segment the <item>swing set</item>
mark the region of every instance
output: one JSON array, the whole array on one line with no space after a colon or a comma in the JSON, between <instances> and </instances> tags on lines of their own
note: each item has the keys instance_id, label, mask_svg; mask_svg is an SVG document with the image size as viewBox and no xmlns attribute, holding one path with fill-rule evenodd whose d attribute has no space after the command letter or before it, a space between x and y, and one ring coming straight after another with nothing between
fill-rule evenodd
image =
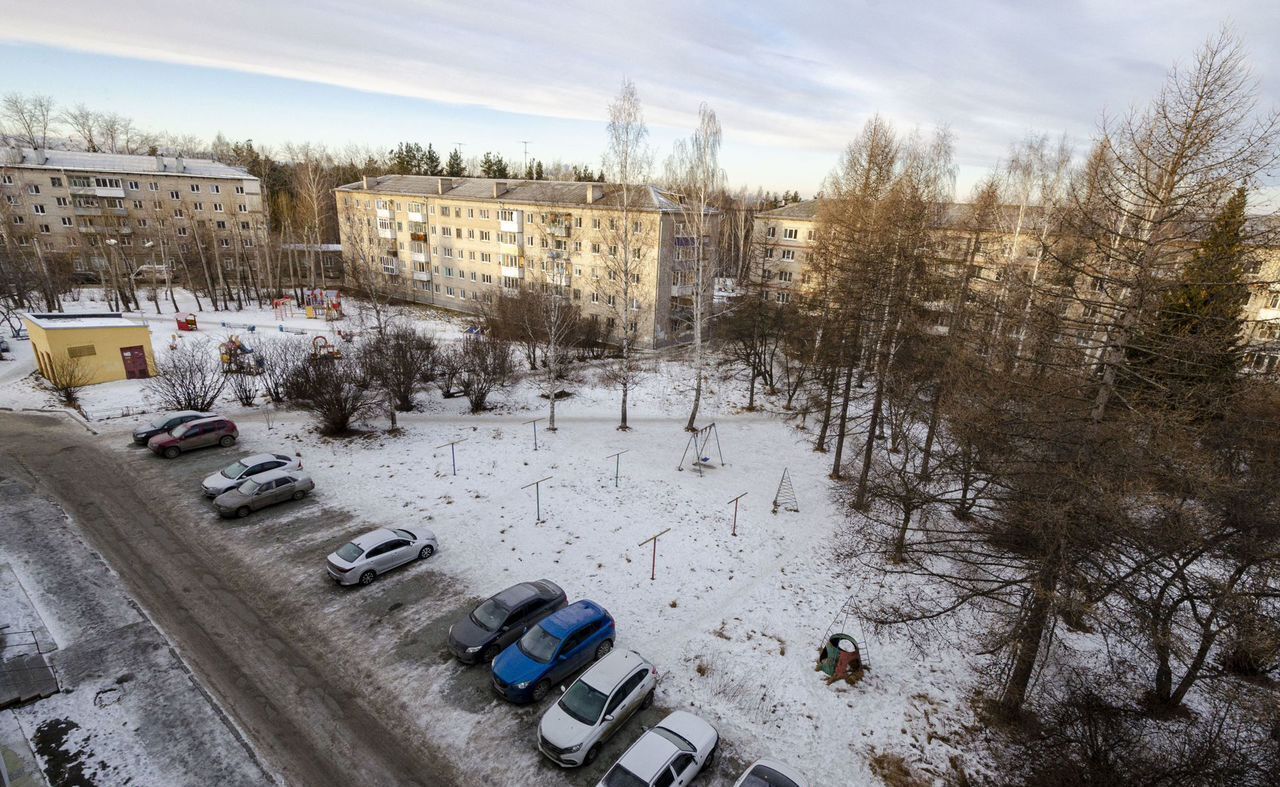
<instances>
[{"instance_id":1,"label":"swing set","mask_svg":"<svg viewBox=\"0 0 1280 787\"><path fill-rule=\"evenodd\" d=\"M725 464L718 437L718 432L714 421L706 426L699 428L690 434L677 469L682 471L687 457L692 449L694 459L692 465L702 477L704 467L712 467L711 458L706 452L713 437L720 466Z\"/></svg>"}]
</instances>

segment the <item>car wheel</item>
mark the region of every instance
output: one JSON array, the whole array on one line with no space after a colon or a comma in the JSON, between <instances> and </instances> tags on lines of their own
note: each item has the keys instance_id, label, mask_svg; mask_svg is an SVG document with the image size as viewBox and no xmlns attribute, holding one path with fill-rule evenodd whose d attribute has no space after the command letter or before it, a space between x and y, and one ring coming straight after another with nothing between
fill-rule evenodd
<instances>
[{"instance_id":1,"label":"car wheel","mask_svg":"<svg viewBox=\"0 0 1280 787\"><path fill-rule=\"evenodd\" d=\"M419 559L427 559L431 557L434 553L435 549L432 545L428 544L428 545L423 546L419 553Z\"/></svg>"},{"instance_id":2,"label":"car wheel","mask_svg":"<svg viewBox=\"0 0 1280 787\"><path fill-rule=\"evenodd\" d=\"M165 458L170 459L176 458L180 454L180 450L176 447L169 447L164 450L163 455Z\"/></svg>"},{"instance_id":3,"label":"car wheel","mask_svg":"<svg viewBox=\"0 0 1280 787\"><path fill-rule=\"evenodd\" d=\"M609 653L612 650L613 644L611 640L605 640L598 645L595 654L595 659L599 660Z\"/></svg>"},{"instance_id":4,"label":"car wheel","mask_svg":"<svg viewBox=\"0 0 1280 787\"><path fill-rule=\"evenodd\" d=\"M250 514L251 510L248 506L240 506L236 511L236 516L242 518L246 517Z\"/></svg>"},{"instance_id":5,"label":"car wheel","mask_svg":"<svg viewBox=\"0 0 1280 787\"><path fill-rule=\"evenodd\" d=\"M535 684L532 693L532 697L535 702L540 701L549 693L550 687L550 683L546 680L541 680Z\"/></svg>"},{"instance_id":6,"label":"car wheel","mask_svg":"<svg viewBox=\"0 0 1280 787\"><path fill-rule=\"evenodd\" d=\"M498 656L501 651L500 646L496 644L494 644L487 647L482 653L482 661L487 662L491 662Z\"/></svg>"},{"instance_id":7,"label":"car wheel","mask_svg":"<svg viewBox=\"0 0 1280 787\"><path fill-rule=\"evenodd\" d=\"M376 576L376 572L372 570L368 570L360 575L359 582L362 585L368 585L372 583Z\"/></svg>"},{"instance_id":8,"label":"car wheel","mask_svg":"<svg viewBox=\"0 0 1280 787\"><path fill-rule=\"evenodd\" d=\"M650 708L654 702L655 696L655 690L651 690L644 698L640 706L642 710Z\"/></svg>"},{"instance_id":9,"label":"car wheel","mask_svg":"<svg viewBox=\"0 0 1280 787\"><path fill-rule=\"evenodd\" d=\"M592 764L597 758L599 754L601 746L597 743L591 747L586 754L582 763L584 766Z\"/></svg>"},{"instance_id":10,"label":"car wheel","mask_svg":"<svg viewBox=\"0 0 1280 787\"><path fill-rule=\"evenodd\" d=\"M718 750L719 741L718 738L715 744L714 744L702 766L703 770L708 770L713 766Z\"/></svg>"},{"instance_id":11,"label":"car wheel","mask_svg":"<svg viewBox=\"0 0 1280 787\"><path fill-rule=\"evenodd\" d=\"M228 447L232 446L236 442L236 438L230 435L225 435L219 440L219 444L223 447Z\"/></svg>"},{"instance_id":12,"label":"car wheel","mask_svg":"<svg viewBox=\"0 0 1280 787\"><path fill-rule=\"evenodd\" d=\"M302 490L298 490L293 493L292 498L294 500L302 500L305 496L306 493Z\"/></svg>"}]
</instances>

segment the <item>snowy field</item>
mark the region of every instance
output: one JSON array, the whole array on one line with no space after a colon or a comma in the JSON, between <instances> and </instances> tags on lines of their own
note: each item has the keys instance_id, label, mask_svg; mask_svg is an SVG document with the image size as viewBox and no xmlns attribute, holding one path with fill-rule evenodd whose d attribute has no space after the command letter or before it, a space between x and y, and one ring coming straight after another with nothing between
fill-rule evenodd
<instances>
[{"instance_id":1,"label":"snowy field","mask_svg":"<svg viewBox=\"0 0 1280 787\"><path fill-rule=\"evenodd\" d=\"M590 364L579 368L571 397L557 404L559 431L549 434L539 423L537 451L527 420L545 415L546 405L528 383L516 383L491 397L492 413L470 415L464 398L444 400L434 389L419 396L419 412L400 415L401 432L387 435L385 421L370 423L362 437L338 440L317 437L302 413L226 403L222 410L239 423L242 450L300 452L316 483L315 502L210 528L210 536L249 563L287 606L368 677L371 698L401 705L431 738L457 745L487 784L524 784L528 768L544 768L535 747L536 716L475 693L466 701L439 703L463 670L443 654L441 622L474 599L527 579L552 578L574 599L591 597L617 619L620 646L637 650L660 668L659 706L691 709L719 727L727 760L743 762L766 756L792 762L821 785L876 784L872 762L902 761L926 784L950 773L952 757L979 771L969 751L976 725L967 690L974 680L964 643L938 642L923 653L903 639L867 630L856 621L857 608L886 591L872 571L841 569L830 560L834 536L847 519L832 496L828 455L813 453L809 434L768 412L744 412L744 384L716 379L705 397L700 423L716 422L723 466L711 440L706 473L676 469L689 437L682 429L690 399L688 367L675 353L654 359L632 401L631 432L617 432L617 399ZM323 579L323 555L367 527L424 525L434 529L442 545L429 570L443 578L411 615L380 614L373 634L363 593L410 586L417 568L386 576L369 589L340 592ZM831 629L864 635L871 668L858 684L827 684L813 668L818 647ZM12 342L19 360L0 365L0 406L49 406L49 399L23 371L31 366L26 342ZM82 396L89 415L153 409L139 381L99 385ZM131 462L151 459L127 448L125 434L139 418L94 419L93 426ZM793 479L800 512L770 512L784 467ZM459 335L466 322L432 315L421 326L446 338ZM227 314L227 321L277 329L270 310ZM165 315L152 330L157 353L167 350L173 317ZM640 542L670 527L657 543L657 580L650 580L652 549ZM194 492L190 508L207 529L216 522ZM233 329L212 326L222 318L205 313L202 324L216 341ZM445 443L459 439L455 477ZM315 505L348 512L350 516L315 516ZM539 522L532 483L543 477ZM617 488L611 454L624 450ZM743 494L733 537L731 499ZM288 328L327 327L304 318ZM627 744L639 733L638 726L619 733ZM854 617L841 612L852 597ZM556 771L540 770L549 784Z\"/></svg>"}]
</instances>

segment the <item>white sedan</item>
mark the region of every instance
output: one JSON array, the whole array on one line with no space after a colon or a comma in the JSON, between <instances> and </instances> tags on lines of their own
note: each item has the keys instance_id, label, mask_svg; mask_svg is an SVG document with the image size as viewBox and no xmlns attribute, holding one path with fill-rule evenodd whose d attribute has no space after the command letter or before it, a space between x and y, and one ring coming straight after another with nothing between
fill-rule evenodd
<instances>
[{"instance_id":1,"label":"white sedan","mask_svg":"<svg viewBox=\"0 0 1280 787\"><path fill-rule=\"evenodd\" d=\"M378 575L414 560L430 558L438 549L438 542L433 532L424 528L413 530L380 528L358 537L328 556L327 563L328 576L342 585L370 585Z\"/></svg>"},{"instance_id":2,"label":"white sedan","mask_svg":"<svg viewBox=\"0 0 1280 787\"><path fill-rule=\"evenodd\" d=\"M646 708L652 703L656 684L656 669L644 658L632 651L618 649L612 651L582 674L544 714L539 726L538 745L541 752L559 765L569 767L591 764L596 758L604 742L617 732L636 711Z\"/></svg>"},{"instance_id":3,"label":"white sedan","mask_svg":"<svg viewBox=\"0 0 1280 787\"><path fill-rule=\"evenodd\" d=\"M282 454L263 453L245 456L220 471L209 476L202 482L202 489L205 497L214 498L231 489L239 487L247 479L270 470L296 471L302 469L301 457Z\"/></svg>"},{"instance_id":4,"label":"white sedan","mask_svg":"<svg viewBox=\"0 0 1280 787\"><path fill-rule=\"evenodd\" d=\"M734 787L808 787L809 783L805 776L792 767L778 761L767 759L761 759L756 762L734 783Z\"/></svg>"},{"instance_id":5,"label":"white sedan","mask_svg":"<svg viewBox=\"0 0 1280 787\"><path fill-rule=\"evenodd\" d=\"M705 768L711 766L719 741L718 732L711 725L687 711L675 711L644 733L607 772L596 787L685 787Z\"/></svg>"}]
</instances>

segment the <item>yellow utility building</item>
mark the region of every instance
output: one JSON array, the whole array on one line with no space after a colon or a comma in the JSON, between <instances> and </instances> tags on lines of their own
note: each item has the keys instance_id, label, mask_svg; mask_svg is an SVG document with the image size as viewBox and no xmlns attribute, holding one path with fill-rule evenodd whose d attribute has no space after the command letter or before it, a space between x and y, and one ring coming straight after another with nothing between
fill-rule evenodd
<instances>
[{"instance_id":1,"label":"yellow utility building","mask_svg":"<svg viewBox=\"0 0 1280 787\"><path fill-rule=\"evenodd\" d=\"M54 313L40 314L28 313L23 316L40 371L47 378L54 376L63 365L70 363L78 365L88 385L124 379L137 379L149 377L155 368L150 332L146 324L124 318L120 313Z\"/></svg>"}]
</instances>

